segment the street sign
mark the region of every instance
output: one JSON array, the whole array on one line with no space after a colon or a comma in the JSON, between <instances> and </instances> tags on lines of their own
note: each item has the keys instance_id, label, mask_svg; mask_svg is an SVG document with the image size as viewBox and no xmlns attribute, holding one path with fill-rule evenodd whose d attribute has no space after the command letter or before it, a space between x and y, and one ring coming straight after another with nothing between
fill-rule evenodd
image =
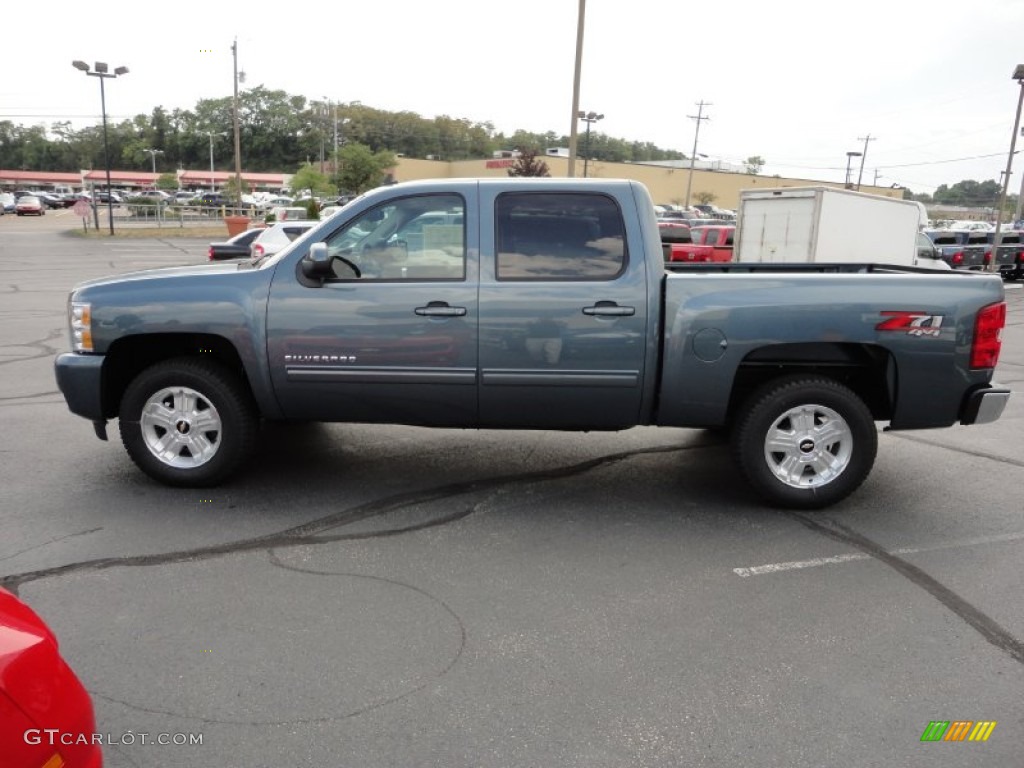
<instances>
[{"instance_id":1,"label":"street sign","mask_svg":"<svg viewBox=\"0 0 1024 768\"><path fill-rule=\"evenodd\" d=\"M73 213L78 216L84 218L88 217L91 211L91 206L85 199L78 199L73 206Z\"/></svg>"}]
</instances>

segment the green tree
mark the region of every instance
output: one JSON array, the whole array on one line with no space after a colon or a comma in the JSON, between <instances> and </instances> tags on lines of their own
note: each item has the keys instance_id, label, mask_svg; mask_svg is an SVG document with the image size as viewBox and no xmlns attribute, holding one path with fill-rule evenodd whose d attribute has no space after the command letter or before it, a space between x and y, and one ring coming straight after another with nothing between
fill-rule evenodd
<instances>
[{"instance_id":1,"label":"green tree","mask_svg":"<svg viewBox=\"0 0 1024 768\"><path fill-rule=\"evenodd\" d=\"M347 192L358 194L383 184L389 169L393 168L397 162L395 155L388 151L379 151L375 153L366 145L356 143L347 145L339 151L337 180L340 187Z\"/></svg>"},{"instance_id":2,"label":"green tree","mask_svg":"<svg viewBox=\"0 0 1024 768\"><path fill-rule=\"evenodd\" d=\"M746 169L746 173L752 175L759 175L765 164L765 160L759 156L749 156L744 162Z\"/></svg>"},{"instance_id":3,"label":"green tree","mask_svg":"<svg viewBox=\"0 0 1024 768\"><path fill-rule=\"evenodd\" d=\"M167 191L177 189L178 185L177 175L172 172L166 172L159 176L156 182L157 189Z\"/></svg>"},{"instance_id":4,"label":"green tree","mask_svg":"<svg viewBox=\"0 0 1024 768\"><path fill-rule=\"evenodd\" d=\"M951 186L941 185L937 188L933 196L936 203L972 207L997 205L1001 192L1001 187L996 181L990 180L980 183L973 180L963 180Z\"/></svg>"},{"instance_id":5,"label":"green tree","mask_svg":"<svg viewBox=\"0 0 1024 768\"><path fill-rule=\"evenodd\" d=\"M248 184L244 179L231 175L223 185L223 190L226 197L231 200L240 201L242 195L250 192L250 188Z\"/></svg>"},{"instance_id":6,"label":"green tree","mask_svg":"<svg viewBox=\"0 0 1024 768\"><path fill-rule=\"evenodd\" d=\"M698 203L704 205L712 203L718 197L715 193L708 191L699 191L694 194L694 197Z\"/></svg>"},{"instance_id":7,"label":"green tree","mask_svg":"<svg viewBox=\"0 0 1024 768\"><path fill-rule=\"evenodd\" d=\"M538 151L534 149L528 150L520 150L520 154L514 160L512 166L508 168L508 175L511 177L550 177L550 172L547 163L543 160L537 158Z\"/></svg>"},{"instance_id":8,"label":"green tree","mask_svg":"<svg viewBox=\"0 0 1024 768\"><path fill-rule=\"evenodd\" d=\"M308 163L300 167L291 179L290 188L294 194L308 190L312 196L327 196L335 194L337 190L331 183L327 176L316 170L312 164Z\"/></svg>"}]
</instances>

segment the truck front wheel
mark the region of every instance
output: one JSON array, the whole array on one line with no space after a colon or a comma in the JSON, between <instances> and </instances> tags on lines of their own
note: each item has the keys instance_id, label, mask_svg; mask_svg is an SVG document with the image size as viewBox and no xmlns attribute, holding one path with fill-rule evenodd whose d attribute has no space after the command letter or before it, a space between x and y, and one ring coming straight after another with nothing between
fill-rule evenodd
<instances>
[{"instance_id":1,"label":"truck front wheel","mask_svg":"<svg viewBox=\"0 0 1024 768\"><path fill-rule=\"evenodd\" d=\"M877 452L877 431L869 409L853 391L831 379L814 376L793 376L770 381L751 396L737 417L732 439L732 450L737 464L755 490L772 503L782 507L805 509L823 508L841 500L858 488L870 472Z\"/></svg>"},{"instance_id":2,"label":"truck front wheel","mask_svg":"<svg viewBox=\"0 0 1024 768\"><path fill-rule=\"evenodd\" d=\"M254 442L257 424L256 413L245 390L229 370L214 361L180 358L159 363L141 372L127 388L122 399L119 416L119 428L123 444L135 464L152 478L169 485L191 487L207 487L217 485L229 476L245 458Z\"/></svg>"}]
</instances>

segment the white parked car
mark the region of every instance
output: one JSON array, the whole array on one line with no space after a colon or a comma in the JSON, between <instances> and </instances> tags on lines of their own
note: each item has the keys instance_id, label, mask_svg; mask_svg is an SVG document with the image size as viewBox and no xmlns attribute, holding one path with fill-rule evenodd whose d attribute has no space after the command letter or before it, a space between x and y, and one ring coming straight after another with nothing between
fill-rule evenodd
<instances>
[{"instance_id":1,"label":"white parked car","mask_svg":"<svg viewBox=\"0 0 1024 768\"><path fill-rule=\"evenodd\" d=\"M987 222L967 220L959 220L951 223L947 228L951 230L972 231L994 231L994 225Z\"/></svg>"},{"instance_id":2,"label":"white parked car","mask_svg":"<svg viewBox=\"0 0 1024 768\"><path fill-rule=\"evenodd\" d=\"M270 211L270 216L271 214L276 222L287 221L305 220L309 219L308 211L305 207L297 206L275 206Z\"/></svg>"},{"instance_id":3,"label":"white parked car","mask_svg":"<svg viewBox=\"0 0 1024 768\"><path fill-rule=\"evenodd\" d=\"M270 197L264 197L260 202L256 204L257 209L266 211L277 206L289 206L293 204L293 199L289 197L279 196L274 196Z\"/></svg>"},{"instance_id":4,"label":"white parked car","mask_svg":"<svg viewBox=\"0 0 1024 768\"><path fill-rule=\"evenodd\" d=\"M319 221L307 220L277 222L265 228L251 244L251 254L253 259L257 259L275 254L317 225Z\"/></svg>"}]
</instances>

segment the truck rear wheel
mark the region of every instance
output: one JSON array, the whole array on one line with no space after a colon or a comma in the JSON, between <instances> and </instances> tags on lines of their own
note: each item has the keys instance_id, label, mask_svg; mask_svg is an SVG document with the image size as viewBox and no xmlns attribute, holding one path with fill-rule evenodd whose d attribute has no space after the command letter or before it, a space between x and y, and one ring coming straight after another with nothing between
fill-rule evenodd
<instances>
[{"instance_id":1,"label":"truck rear wheel","mask_svg":"<svg viewBox=\"0 0 1024 768\"><path fill-rule=\"evenodd\" d=\"M180 358L157 364L141 372L127 388L122 399L119 417L119 428L123 444L132 460L149 476L168 485L192 487L207 487L219 484L235 470L250 451L255 438L257 419L255 410L245 390L230 371L214 361Z\"/></svg>"},{"instance_id":2,"label":"truck rear wheel","mask_svg":"<svg viewBox=\"0 0 1024 768\"><path fill-rule=\"evenodd\" d=\"M752 395L738 415L732 438L732 450L737 464L755 490L773 504L783 507L803 509L823 508L841 500L858 488L870 472L877 454L877 431L869 409L853 391L831 379L815 376L792 376L771 381Z\"/></svg>"}]
</instances>

